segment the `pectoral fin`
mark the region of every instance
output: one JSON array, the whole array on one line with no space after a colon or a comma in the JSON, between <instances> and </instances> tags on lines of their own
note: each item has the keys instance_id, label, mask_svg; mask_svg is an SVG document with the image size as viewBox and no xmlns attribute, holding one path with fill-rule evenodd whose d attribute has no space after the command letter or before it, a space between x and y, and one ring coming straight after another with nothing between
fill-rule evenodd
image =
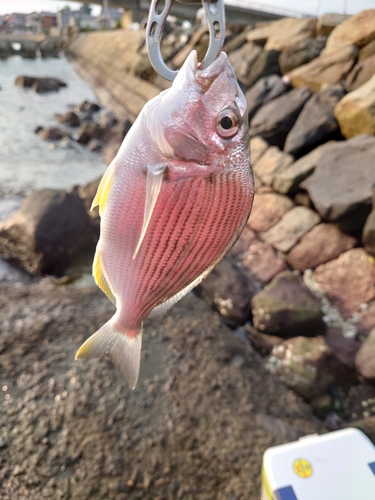
<instances>
[{"instance_id":1,"label":"pectoral fin","mask_svg":"<svg viewBox=\"0 0 375 500\"><path fill-rule=\"evenodd\" d=\"M141 231L140 237L137 244L135 251L133 255L133 259L136 257L146 233L153 211L157 201L158 196L160 192L164 173L167 167L164 165L154 171L147 167L146 192L145 207L143 225Z\"/></svg>"},{"instance_id":2,"label":"pectoral fin","mask_svg":"<svg viewBox=\"0 0 375 500\"><path fill-rule=\"evenodd\" d=\"M98 187L98 189L91 206L91 210L99 205L99 213L102 213L106 203L111 188L113 177L113 170L114 172L113 164L110 164L107 169L102 178Z\"/></svg>"}]
</instances>

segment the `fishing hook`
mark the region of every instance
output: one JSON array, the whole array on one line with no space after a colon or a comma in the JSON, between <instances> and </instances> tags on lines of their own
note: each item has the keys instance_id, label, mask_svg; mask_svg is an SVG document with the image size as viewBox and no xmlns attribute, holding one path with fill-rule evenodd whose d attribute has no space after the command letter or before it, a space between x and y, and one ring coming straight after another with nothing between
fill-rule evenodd
<instances>
[{"instance_id":1,"label":"fishing hook","mask_svg":"<svg viewBox=\"0 0 375 500\"><path fill-rule=\"evenodd\" d=\"M171 70L165 63L161 54L160 45L164 26L171 9L174 0L165 0L165 6L159 15L157 9L160 0L152 0L151 2L148 20L146 30L146 37L148 52L151 63L156 72L169 81L173 81L177 75L178 71ZM203 60L200 64L199 68L204 69L214 62L220 54L224 43L225 31L225 19L224 0L202 0L202 4L204 8L208 24L209 32L209 46L206 54ZM193 4L200 3L200 0L177 0L181 3L188 4Z\"/></svg>"}]
</instances>

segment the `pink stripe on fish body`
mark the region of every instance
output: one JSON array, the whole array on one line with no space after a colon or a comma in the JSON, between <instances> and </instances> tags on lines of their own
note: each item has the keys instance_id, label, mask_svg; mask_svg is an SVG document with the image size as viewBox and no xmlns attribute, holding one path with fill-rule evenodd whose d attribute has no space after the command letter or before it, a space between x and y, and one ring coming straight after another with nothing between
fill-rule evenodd
<instances>
[{"instance_id":1,"label":"pink stripe on fish body","mask_svg":"<svg viewBox=\"0 0 375 500\"><path fill-rule=\"evenodd\" d=\"M142 227L145 202L146 178L133 168L122 177L123 183L117 183L102 217L102 235L100 247L104 269L117 299L118 317L123 329L136 330L152 309L183 289L226 253L235 241L246 223L252 203L252 182L249 161L234 168L223 168L221 172L208 174L200 167L200 176L175 178L173 167L165 174L160 191L145 238L135 259L133 255Z\"/></svg>"}]
</instances>

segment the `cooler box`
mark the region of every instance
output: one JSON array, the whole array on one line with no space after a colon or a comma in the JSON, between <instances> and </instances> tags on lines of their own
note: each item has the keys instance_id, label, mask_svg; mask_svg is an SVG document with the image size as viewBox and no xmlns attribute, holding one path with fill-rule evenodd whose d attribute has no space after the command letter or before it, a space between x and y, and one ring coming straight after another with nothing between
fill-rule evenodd
<instances>
[{"instance_id":1,"label":"cooler box","mask_svg":"<svg viewBox=\"0 0 375 500\"><path fill-rule=\"evenodd\" d=\"M371 441L359 430L353 428L349 428L322 435L308 436L297 441L267 449L263 456L261 500L375 500L375 448Z\"/></svg>"}]
</instances>

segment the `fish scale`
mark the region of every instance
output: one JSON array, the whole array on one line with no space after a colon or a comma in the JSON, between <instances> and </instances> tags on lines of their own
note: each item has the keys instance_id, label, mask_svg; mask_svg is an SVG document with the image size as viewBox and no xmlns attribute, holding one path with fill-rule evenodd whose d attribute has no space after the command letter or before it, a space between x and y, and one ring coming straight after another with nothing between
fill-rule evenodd
<instances>
[{"instance_id":1,"label":"fish scale","mask_svg":"<svg viewBox=\"0 0 375 500\"><path fill-rule=\"evenodd\" d=\"M101 232L93 267L96 282L116 304L116 314L82 345L75 357L82 358L107 353L133 389L138 379L143 321L165 311L202 280L233 245L245 225L251 209L254 191L250 159L246 101L237 83L234 72L224 53L206 69L200 71L194 50L188 58L171 87L149 102L142 111L101 181L92 206L98 205L101 218Z\"/></svg>"}]
</instances>

